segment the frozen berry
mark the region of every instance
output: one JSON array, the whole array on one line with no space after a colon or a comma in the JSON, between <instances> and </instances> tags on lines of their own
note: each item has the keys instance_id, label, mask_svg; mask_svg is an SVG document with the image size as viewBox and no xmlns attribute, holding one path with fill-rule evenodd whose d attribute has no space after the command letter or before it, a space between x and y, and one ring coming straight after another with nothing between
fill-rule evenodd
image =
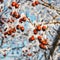
<instances>
[{"instance_id":1,"label":"frozen berry","mask_svg":"<svg viewBox=\"0 0 60 60\"><path fill-rule=\"evenodd\" d=\"M41 40L41 42L43 45L47 45L48 44L47 40Z\"/></svg>"},{"instance_id":2,"label":"frozen berry","mask_svg":"<svg viewBox=\"0 0 60 60\"><path fill-rule=\"evenodd\" d=\"M10 5L15 6L16 4L16 2L12 2L12 4Z\"/></svg>"},{"instance_id":3,"label":"frozen berry","mask_svg":"<svg viewBox=\"0 0 60 60\"><path fill-rule=\"evenodd\" d=\"M39 47L43 49L46 49L46 46L42 44L40 44Z\"/></svg>"},{"instance_id":4,"label":"frozen berry","mask_svg":"<svg viewBox=\"0 0 60 60\"><path fill-rule=\"evenodd\" d=\"M32 53L29 53L26 55L31 56L32 56Z\"/></svg>"},{"instance_id":5,"label":"frozen berry","mask_svg":"<svg viewBox=\"0 0 60 60\"><path fill-rule=\"evenodd\" d=\"M16 28L19 29L20 29L20 25L17 25Z\"/></svg>"},{"instance_id":6,"label":"frozen berry","mask_svg":"<svg viewBox=\"0 0 60 60\"><path fill-rule=\"evenodd\" d=\"M33 1L32 6L36 6L35 1L34 3Z\"/></svg>"},{"instance_id":7,"label":"frozen berry","mask_svg":"<svg viewBox=\"0 0 60 60\"><path fill-rule=\"evenodd\" d=\"M33 30L34 34L37 34L39 32L35 29Z\"/></svg>"},{"instance_id":8,"label":"frozen berry","mask_svg":"<svg viewBox=\"0 0 60 60\"><path fill-rule=\"evenodd\" d=\"M38 36L38 41L41 42L42 38L42 36Z\"/></svg>"},{"instance_id":9,"label":"frozen berry","mask_svg":"<svg viewBox=\"0 0 60 60\"><path fill-rule=\"evenodd\" d=\"M39 1L35 1L35 4L38 5L39 3Z\"/></svg>"},{"instance_id":10,"label":"frozen berry","mask_svg":"<svg viewBox=\"0 0 60 60\"><path fill-rule=\"evenodd\" d=\"M14 34L16 32L16 28L15 27L11 29Z\"/></svg>"},{"instance_id":11,"label":"frozen berry","mask_svg":"<svg viewBox=\"0 0 60 60\"><path fill-rule=\"evenodd\" d=\"M15 18L19 18L20 16L18 13L15 17Z\"/></svg>"},{"instance_id":12,"label":"frozen berry","mask_svg":"<svg viewBox=\"0 0 60 60\"><path fill-rule=\"evenodd\" d=\"M31 36L29 39L29 41L31 41L35 40L34 36Z\"/></svg>"},{"instance_id":13,"label":"frozen berry","mask_svg":"<svg viewBox=\"0 0 60 60\"><path fill-rule=\"evenodd\" d=\"M24 27L22 26L21 25L20 29L23 33L24 30Z\"/></svg>"},{"instance_id":14,"label":"frozen berry","mask_svg":"<svg viewBox=\"0 0 60 60\"><path fill-rule=\"evenodd\" d=\"M19 4L17 4L16 3L15 8L19 8Z\"/></svg>"},{"instance_id":15,"label":"frozen berry","mask_svg":"<svg viewBox=\"0 0 60 60\"><path fill-rule=\"evenodd\" d=\"M41 26L39 25L35 28L39 31L41 30Z\"/></svg>"},{"instance_id":16,"label":"frozen berry","mask_svg":"<svg viewBox=\"0 0 60 60\"><path fill-rule=\"evenodd\" d=\"M25 22L26 21L26 17L23 17L23 21Z\"/></svg>"},{"instance_id":17,"label":"frozen berry","mask_svg":"<svg viewBox=\"0 0 60 60\"><path fill-rule=\"evenodd\" d=\"M18 22L22 23L23 22L23 18L22 18L18 20L20 21Z\"/></svg>"},{"instance_id":18,"label":"frozen berry","mask_svg":"<svg viewBox=\"0 0 60 60\"><path fill-rule=\"evenodd\" d=\"M12 33L12 31L10 29L8 32L8 35L11 35Z\"/></svg>"},{"instance_id":19,"label":"frozen berry","mask_svg":"<svg viewBox=\"0 0 60 60\"><path fill-rule=\"evenodd\" d=\"M42 26L42 30L45 31L47 27L46 26Z\"/></svg>"}]
</instances>

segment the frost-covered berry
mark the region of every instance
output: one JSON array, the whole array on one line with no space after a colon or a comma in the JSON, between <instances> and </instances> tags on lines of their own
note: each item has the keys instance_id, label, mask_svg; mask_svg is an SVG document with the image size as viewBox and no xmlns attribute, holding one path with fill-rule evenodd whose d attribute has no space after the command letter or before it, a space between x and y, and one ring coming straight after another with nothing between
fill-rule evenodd
<instances>
[{"instance_id":1,"label":"frost-covered berry","mask_svg":"<svg viewBox=\"0 0 60 60\"><path fill-rule=\"evenodd\" d=\"M46 46L42 44L40 44L39 47L43 49L46 49Z\"/></svg>"},{"instance_id":2,"label":"frost-covered berry","mask_svg":"<svg viewBox=\"0 0 60 60\"><path fill-rule=\"evenodd\" d=\"M39 25L35 27L37 28L36 29L39 31L41 30L41 26Z\"/></svg>"},{"instance_id":3,"label":"frost-covered berry","mask_svg":"<svg viewBox=\"0 0 60 60\"><path fill-rule=\"evenodd\" d=\"M12 4L10 5L15 6L16 4L16 2L12 2Z\"/></svg>"},{"instance_id":4,"label":"frost-covered berry","mask_svg":"<svg viewBox=\"0 0 60 60\"><path fill-rule=\"evenodd\" d=\"M38 32L35 28L33 31L34 34L37 34Z\"/></svg>"},{"instance_id":5,"label":"frost-covered berry","mask_svg":"<svg viewBox=\"0 0 60 60\"><path fill-rule=\"evenodd\" d=\"M42 26L42 30L44 31L48 28L46 26Z\"/></svg>"},{"instance_id":6,"label":"frost-covered berry","mask_svg":"<svg viewBox=\"0 0 60 60\"><path fill-rule=\"evenodd\" d=\"M29 41L34 41L35 39L34 35L33 37L32 35L29 39Z\"/></svg>"}]
</instances>

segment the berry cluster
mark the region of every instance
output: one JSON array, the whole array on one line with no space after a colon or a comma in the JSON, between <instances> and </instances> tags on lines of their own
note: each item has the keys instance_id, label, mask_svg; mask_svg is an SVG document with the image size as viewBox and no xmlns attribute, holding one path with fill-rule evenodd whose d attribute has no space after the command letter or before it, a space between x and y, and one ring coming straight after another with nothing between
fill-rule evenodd
<instances>
[{"instance_id":1,"label":"berry cluster","mask_svg":"<svg viewBox=\"0 0 60 60\"><path fill-rule=\"evenodd\" d=\"M18 19L20 16L20 14L15 11L13 12L11 12L10 15Z\"/></svg>"},{"instance_id":2,"label":"berry cluster","mask_svg":"<svg viewBox=\"0 0 60 60\"><path fill-rule=\"evenodd\" d=\"M39 46L43 49L46 49L46 46L44 46L48 44L47 39L43 39L45 40L41 39L43 38L40 34L37 38L40 44ZM34 28L33 32L35 35L39 32L37 31L43 30L44 31L48 28L45 26L37 25L35 29ZM29 39L29 41L34 41L35 39L34 35L33 37L32 35Z\"/></svg>"},{"instance_id":3,"label":"berry cluster","mask_svg":"<svg viewBox=\"0 0 60 60\"><path fill-rule=\"evenodd\" d=\"M19 8L19 4L15 2L11 2L13 3L11 5L16 8Z\"/></svg>"},{"instance_id":4,"label":"berry cluster","mask_svg":"<svg viewBox=\"0 0 60 60\"><path fill-rule=\"evenodd\" d=\"M41 3L38 1L34 1L32 4L32 6L36 6L37 5Z\"/></svg>"},{"instance_id":5,"label":"berry cluster","mask_svg":"<svg viewBox=\"0 0 60 60\"><path fill-rule=\"evenodd\" d=\"M35 29L33 31L35 35L36 33L37 35L38 31L43 30L44 31L48 28L45 26L37 25Z\"/></svg>"}]
</instances>

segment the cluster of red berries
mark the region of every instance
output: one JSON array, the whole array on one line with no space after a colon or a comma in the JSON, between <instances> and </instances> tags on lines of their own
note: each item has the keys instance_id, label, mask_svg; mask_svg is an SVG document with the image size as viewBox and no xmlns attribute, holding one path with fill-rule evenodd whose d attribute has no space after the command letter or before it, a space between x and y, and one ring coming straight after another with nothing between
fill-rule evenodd
<instances>
[{"instance_id":1,"label":"cluster of red berries","mask_svg":"<svg viewBox=\"0 0 60 60\"><path fill-rule=\"evenodd\" d=\"M32 3L32 6L35 6L41 3L38 1L36 1Z\"/></svg>"},{"instance_id":2,"label":"cluster of red berries","mask_svg":"<svg viewBox=\"0 0 60 60\"><path fill-rule=\"evenodd\" d=\"M13 23L15 21L13 19L10 19L6 22L9 23L7 22Z\"/></svg>"},{"instance_id":3,"label":"cluster of red berries","mask_svg":"<svg viewBox=\"0 0 60 60\"><path fill-rule=\"evenodd\" d=\"M46 26L42 26L42 27L39 25L37 26L36 27L33 31L35 35L36 33L37 35L38 31L42 30L45 31L47 27Z\"/></svg>"},{"instance_id":4,"label":"cluster of red berries","mask_svg":"<svg viewBox=\"0 0 60 60\"><path fill-rule=\"evenodd\" d=\"M11 35L13 38L15 35L16 34L12 34L16 32L16 28L15 27L8 30L9 31L4 32L4 37L7 38L6 34L7 35Z\"/></svg>"},{"instance_id":5,"label":"cluster of red berries","mask_svg":"<svg viewBox=\"0 0 60 60\"><path fill-rule=\"evenodd\" d=\"M11 2L13 3L11 5L16 8L19 8L19 4L15 2Z\"/></svg>"},{"instance_id":6,"label":"cluster of red berries","mask_svg":"<svg viewBox=\"0 0 60 60\"><path fill-rule=\"evenodd\" d=\"M48 44L47 39L42 40L42 36L38 36L38 41L40 42L39 47L43 49L46 49L46 46L44 46Z\"/></svg>"},{"instance_id":7,"label":"cluster of red berries","mask_svg":"<svg viewBox=\"0 0 60 60\"><path fill-rule=\"evenodd\" d=\"M34 41L35 39L34 35L33 37L32 35L29 39L29 41Z\"/></svg>"},{"instance_id":8,"label":"cluster of red berries","mask_svg":"<svg viewBox=\"0 0 60 60\"><path fill-rule=\"evenodd\" d=\"M6 35L11 35L11 34L16 32L15 26L14 28L12 28L3 34Z\"/></svg>"},{"instance_id":9,"label":"cluster of red berries","mask_svg":"<svg viewBox=\"0 0 60 60\"><path fill-rule=\"evenodd\" d=\"M20 13L19 15L16 11L12 12L9 14L16 18L19 18L20 17Z\"/></svg>"},{"instance_id":10,"label":"cluster of red berries","mask_svg":"<svg viewBox=\"0 0 60 60\"><path fill-rule=\"evenodd\" d=\"M16 28L21 30L23 32L24 31L24 27L19 25L17 25Z\"/></svg>"},{"instance_id":11,"label":"cluster of red berries","mask_svg":"<svg viewBox=\"0 0 60 60\"><path fill-rule=\"evenodd\" d=\"M21 23L26 21L26 17L22 17L19 21L20 23L21 21Z\"/></svg>"},{"instance_id":12,"label":"cluster of red berries","mask_svg":"<svg viewBox=\"0 0 60 60\"><path fill-rule=\"evenodd\" d=\"M46 49L46 46L44 45L48 45L47 39L42 40L42 36L38 36L37 38L40 44L39 45L40 48L45 49ZM29 39L29 41L34 41L35 39L36 38L32 35Z\"/></svg>"},{"instance_id":13,"label":"cluster of red berries","mask_svg":"<svg viewBox=\"0 0 60 60\"><path fill-rule=\"evenodd\" d=\"M37 38L40 44L39 47L43 48L41 49L46 49L46 46L44 46L48 44L48 43L46 39L44 40L42 40L42 36L39 35ZM33 30L34 34L35 34L39 33L37 32L41 30L45 31L47 27L45 26L40 27L42 26L40 25L36 26L36 29ZM33 37L32 35L29 39L29 41L34 41L35 39L34 35Z\"/></svg>"},{"instance_id":14,"label":"cluster of red berries","mask_svg":"<svg viewBox=\"0 0 60 60\"><path fill-rule=\"evenodd\" d=\"M7 32L5 28L6 33L5 31L4 33L5 38L6 36L7 35L11 35L13 38L15 35L16 34L12 34L16 32L16 28L21 30L23 32L24 31L24 27L19 25L17 25L15 29L15 26L14 28L10 28Z\"/></svg>"}]
</instances>

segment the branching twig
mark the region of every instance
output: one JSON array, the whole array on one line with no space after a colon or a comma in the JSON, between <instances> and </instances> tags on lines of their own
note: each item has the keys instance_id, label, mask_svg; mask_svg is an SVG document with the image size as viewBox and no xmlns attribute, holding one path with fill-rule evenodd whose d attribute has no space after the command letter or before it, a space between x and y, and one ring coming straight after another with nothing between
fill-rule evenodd
<instances>
[{"instance_id":1,"label":"branching twig","mask_svg":"<svg viewBox=\"0 0 60 60\"><path fill-rule=\"evenodd\" d=\"M58 34L56 36L52 45L52 49L51 47L50 52L51 57L52 57L55 49L60 38L60 26L57 32Z\"/></svg>"}]
</instances>

